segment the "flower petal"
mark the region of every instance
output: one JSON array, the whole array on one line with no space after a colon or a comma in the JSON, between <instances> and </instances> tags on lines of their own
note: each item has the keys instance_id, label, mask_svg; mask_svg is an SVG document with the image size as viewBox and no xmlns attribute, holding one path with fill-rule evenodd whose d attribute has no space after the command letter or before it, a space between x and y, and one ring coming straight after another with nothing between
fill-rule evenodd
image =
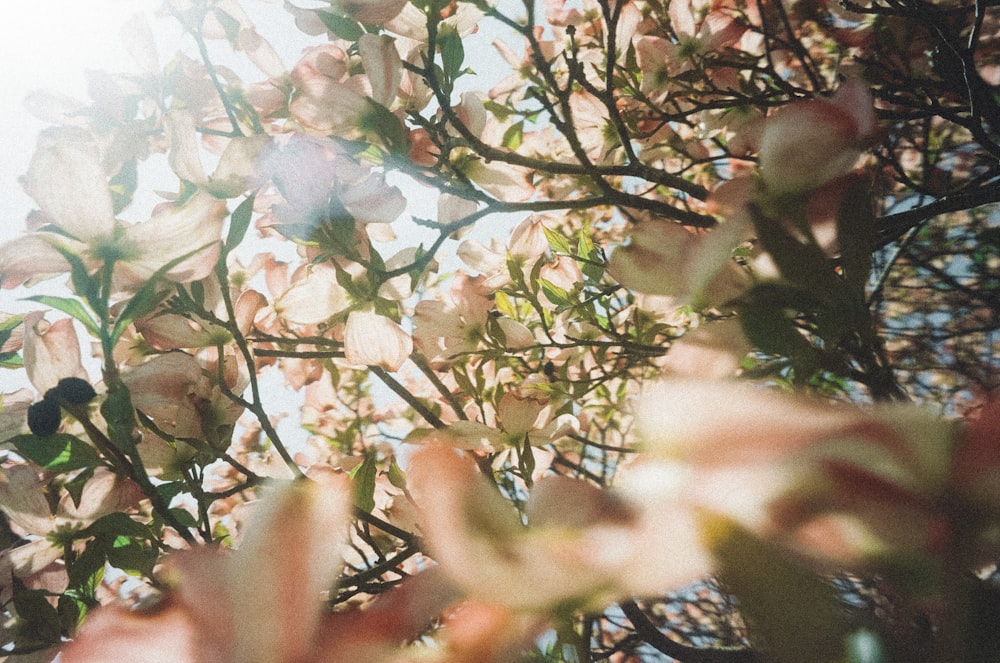
<instances>
[{"instance_id":1,"label":"flower petal","mask_svg":"<svg viewBox=\"0 0 1000 663\"><path fill-rule=\"evenodd\" d=\"M38 145L24 180L25 189L49 220L71 236L83 241L111 235L114 227L114 211L106 173L101 165L98 149L85 132L65 127L48 129L39 136Z\"/></svg>"}]
</instances>

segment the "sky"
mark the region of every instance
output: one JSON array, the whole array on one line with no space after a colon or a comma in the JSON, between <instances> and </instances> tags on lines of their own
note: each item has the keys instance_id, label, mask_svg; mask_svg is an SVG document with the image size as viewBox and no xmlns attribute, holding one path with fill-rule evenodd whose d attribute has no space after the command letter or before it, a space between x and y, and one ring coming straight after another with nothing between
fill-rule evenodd
<instances>
[{"instance_id":1,"label":"sky","mask_svg":"<svg viewBox=\"0 0 1000 663\"><path fill-rule=\"evenodd\" d=\"M24 218L32 208L32 203L19 184L18 177L27 170L39 131L46 126L43 122L32 117L24 107L24 100L30 91L37 89L53 89L81 99L86 99L85 70L134 70L119 37L120 25L134 12L156 6L156 0L35 0L31 2L12 3L4 9L4 17L0 24L0 62L4 63L0 73L0 146L0 238L7 239L22 231Z\"/></svg>"}]
</instances>

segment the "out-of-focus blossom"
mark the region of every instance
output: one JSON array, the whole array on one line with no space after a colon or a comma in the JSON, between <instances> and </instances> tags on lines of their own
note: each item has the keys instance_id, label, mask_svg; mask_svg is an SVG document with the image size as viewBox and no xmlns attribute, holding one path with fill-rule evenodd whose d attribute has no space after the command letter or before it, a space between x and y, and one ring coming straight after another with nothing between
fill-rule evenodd
<instances>
[{"instance_id":1,"label":"out-of-focus blossom","mask_svg":"<svg viewBox=\"0 0 1000 663\"><path fill-rule=\"evenodd\" d=\"M637 473L670 473L680 479L681 494L702 513L719 515L821 564L891 572L893 559L942 560L960 548L971 557L963 562L970 566L996 554L997 546L991 535L1000 519L996 490L982 490L997 475L1000 457L996 450L997 404L991 404L981 419L963 432L953 424L910 405L887 405L864 410L850 406L803 399L731 382L671 380L646 389L636 421L649 456L636 464ZM971 507L982 517L975 523L955 519Z\"/></svg>"},{"instance_id":2,"label":"out-of-focus blossom","mask_svg":"<svg viewBox=\"0 0 1000 663\"><path fill-rule=\"evenodd\" d=\"M4 287L13 287L36 277L68 271L69 265L55 247L59 246L79 256L89 265L96 266L111 260L115 261L114 284L119 290L136 290L158 270L175 259L181 261L166 272L166 278L179 282L198 280L211 273L219 254L221 233L226 211L225 203L200 192L183 204L162 207L146 222L126 225L115 220L107 176L101 167L97 148L88 137L73 129L63 127L43 132L24 182L26 190L36 201L46 224L51 224L55 232L43 230L0 246L0 274Z\"/></svg>"},{"instance_id":3,"label":"out-of-focus blossom","mask_svg":"<svg viewBox=\"0 0 1000 663\"><path fill-rule=\"evenodd\" d=\"M775 194L799 193L818 188L825 183L852 170L862 152L877 136L878 125L870 92L861 81L850 79L841 84L836 93L828 99L813 99L800 101L784 106L766 120L761 138L759 157L760 173L768 191Z\"/></svg>"},{"instance_id":4,"label":"out-of-focus blossom","mask_svg":"<svg viewBox=\"0 0 1000 663\"><path fill-rule=\"evenodd\" d=\"M115 660L126 646L131 655L141 660L187 663L259 660L291 663L302 660L340 661L336 647L328 648L329 630L322 609L322 594L333 585L341 566L341 547L349 520L350 488L340 477L324 477L324 482L302 481L288 484L260 504L238 550L231 555L205 547L179 553L170 559L162 575L169 588L160 604L148 610L130 611L121 607L104 607L87 617L76 640L63 650L66 663L82 663Z\"/></svg>"},{"instance_id":5,"label":"out-of-focus blossom","mask_svg":"<svg viewBox=\"0 0 1000 663\"><path fill-rule=\"evenodd\" d=\"M643 504L601 490L583 481L564 477L545 477L534 485L527 506L528 527L523 526L514 508L478 473L474 465L448 449L432 445L415 454L408 473L409 485L423 515L421 527L430 552L446 576L473 599L529 611L542 611L570 603L595 609L619 597L665 591L691 581L710 570L709 556L697 542L696 529L687 522L684 530L673 527L680 522L670 511L642 514Z\"/></svg>"},{"instance_id":6,"label":"out-of-focus blossom","mask_svg":"<svg viewBox=\"0 0 1000 663\"><path fill-rule=\"evenodd\" d=\"M412 353L413 343L411 336L394 321L371 310L351 311L348 316L344 333L344 348L346 360L353 365L362 366L380 366L392 371L398 370Z\"/></svg>"},{"instance_id":7,"label":"out-of-focus blossom","mask_svg":"<svg viewBox=\"0 0 1000 663\"><path fill-rule=\"evenodd\" d=\"M734 218L705 233L695 233L675 223L663 221L641 223L632 230L630 244L615 250L609 263L609 273L624 285L643 293L673 297L678 307L689 304L699 307L721 306L742 293L749 284L749 277L732 259L732 252L753 233L741 216Z\"/></svg>"},{"instance_id":8,"label":"out-of-focus blossom","mask_svg":"<svg viewBox=\"0 0 1000 663\"><path fill-rule=\"evenodd\" d=\"M365 89L367 81L361 76L348 76L346 56L343 50L331 43L308 48L290 74L296 91L288 109L294 118L305 127L324 136L332 133L346 137L359 136L364 117L369 110L368 90Z\"/></svg>"},{"instance_id":9,"label":"out-of-focus blossom","mask_svg":"<svg viewBox=\"0 0 1000 663\"><path fill-rule=\"evenodd\" d=\"M704 379L719 379L734 376L741 367L741 362L752 349L743 331L739 320L735 318L721 320L704 323L693 329L689 329L682 337L672 343L662 368L665 372L675 376L697 377Z\"/></svg>"}]
</instances>

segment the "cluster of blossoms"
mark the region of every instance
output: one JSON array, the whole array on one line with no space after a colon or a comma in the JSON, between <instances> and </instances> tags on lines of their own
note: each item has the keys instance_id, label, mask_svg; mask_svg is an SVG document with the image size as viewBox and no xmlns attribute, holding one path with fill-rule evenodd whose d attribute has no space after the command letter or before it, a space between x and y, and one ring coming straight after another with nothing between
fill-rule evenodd
<instances>
[{"instance_id":1,"label":"cluster of blossoms","mask_svg":"<svg viewBox=\"0 0 1000 663\"><path fill-rule=\"evenodd\" d=\"M995 349L947 406L968 412L963 421L945 420L907 401L881 337L869 279L879 242L910 231L905 215L877 225L878 198L919 206L935 185L943 209L993 177L987 159L957 145L969 134L989 153L995 125L964 118L989 100L970 82L967 108L935 114L936 168L965 183L937 184L904 111L915 104L865 67L891 33L916 72L934 38L878 5L687 0L565 3L554 0L522 20L486 3L349 0L285 5L291 25L315 40L289 68L236 0L166 0L161 12L197 43L200 60L179 54L163 67L146 22L127 26L140 76L92 75L93 104L37 92L29 106L55 125L41 135L23 185L37 205L22 236L0 246L0 286L30 291L31 311L0 317L0 364L23 373L31 387L2 395L0 489L6 546L0 553L3 647L14 660L84 663L130 655L156 661L516 661L545 648L551 660L638 660L641 641L681 660L721 660L735 650L667 637L637 605L715 575L737 596L751 629L734 652L779 661L908 661L908 645L928 646L927 661L973 661L992 640L968 605L996 614L996 587L983 581L1000 555L1000 402L988 394ZM897 611L930 621L929 640L848 611L829 575L846 571L884 583ZM958 38L982 45L956 65L991 90L995 17L960 7L944 14ZM495 45L513 72L486 91L477 91L468 41L488 21L511 37ZM137 194L153 155L164 155L177 187L145 210ZM260 71L249 84L210 55L216 39ZM416 198L435 209L432 219L407 216ZM489 232L501 213L516 216L509 233ZM920 75L937 76L941 55Z\"/></svg>"}]
</instances>

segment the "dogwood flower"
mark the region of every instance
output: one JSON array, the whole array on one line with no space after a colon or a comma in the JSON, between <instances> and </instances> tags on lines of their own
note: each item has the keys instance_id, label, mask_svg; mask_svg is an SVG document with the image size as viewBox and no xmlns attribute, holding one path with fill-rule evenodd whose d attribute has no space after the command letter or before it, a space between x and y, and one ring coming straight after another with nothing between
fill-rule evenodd
<instances>
[{"instance_id":1,"label":"dogwood flower","mask_svg":"<svg viewBox=\"0 0 1000 663\"><path fill-rule=\"evenodd\" d=\"M612 493L579 480L561 476L546 476L535 483L526 506L527 526L523 525L514 508L479 474L472 463L443 447L432 445L420 450L413 458L408 474L409 486L423 515L421 527L430 552L445 575L472 599L530 612L570 603L586 608L597 608L624 597L668 591L695 580L711 570L711 559L707 550L700 542L693 513L682 500L645 501L648 496L633 487Z\"/></svg>"},{"instance_id":2,"label":"dogwood flower","mask_svg":"<svg viewBox=\"0 0 1000 663\"><path fill-rule=\"evenodd\" d=\"M865 147L871 143L877 134L878 126L871 94L863 83L853 78L842 83L833 97L804 100L784 106L766 120L760 142L759 161L761 176L768 190L773 193L799 193L815 189L827 182L852 170Z\"/></svg>"},{"instance_id":3,"label":"dogwood flower","mask_svg":"<svg viewBox=\"0 0 1000 663\"><path fill-rule=\"evenodd\" d=\"M668 380L646 389L636 420L648 457L637 465L640 472L672 471L684 477L683 495L703 513L721 516L825 566L850 567L891 572L894 559L916 558L944 560L962 550L969 557L962 562L970 565L997 553L994 532L1000 520L1000 502L991 484L1000 470L1000 453L996 444L1000 405L993 401L978 421L964 429L911 405L883 405L868 410L789 396L730 381Z\"/></svg>"},{"instance_id":4,"label":"dogwood flower","mask_svg":"<svg viewBox=\"0 0 1000 663\"><path fill-rule=\"evenodd\" d=\"M25 179L25 188L39 206L43 225L42 230L0 246L0 277L3 287L13 287L34 279L69 271L69 265L56 246L80 256L90 268L114 261L113 286L119 291L135 291L157 271L174 260L180 261L166 272L165 278L178 282L198 281L211 273L219 254L221 233L226 212L225 203L200 192L183 204L160 207L146 223L126 224L115 219L112 197L97 147L84 132L68 127L60 127L43 132Z\"/></svg>"},{"instance_id":5,"label":"dogwood flower","mask_svg":"<svg viewBox=\"0 0 1000 663\"><path fill-rule=\"evenodd\" d=\"M749 277L732 259L732 251L748 238L752 232L743 218L738 216L705 233L695 233L675 223L660 221L646 221L633 228L629 244L614 251L609 264L609 273L624 285L643 293L673 297L677 306L689 304L699 307L710 307L724 304L742 293L749 284Z\"/></svg>"},{"instance_id":6,"label":"dogwood flower","mask_svg":"<svg viewBox=\"0 0 1000 663\"><path fill-rule=\"evenodd\" d=\"M147 611L131 611L115 605L99 609L86 620L77 639L62 651L66 663L114 660L126 645L131 655L141 660L186 663L207 662L337 660L322 645L322 593L333 585L341 566L341 547L347 528L351 492L342 477L324 477L324 482L304 481L288 484L260 504L237 551L231 555L205 546L174 555L162 575L169 589L160 604Z\"/></svg>"},{"instance_id":7,"label":"dogwood flower","mask_svg":"<svg viewBox=\"0 0 1000 663\"><path fill-rule=\"evenodd\" d=\"M136 506L143 496L139 486L103 468L96 469L93 476L84 486L77 504L67 492L63 494L53 510L46 496L47 488L41 479L38 470L27 464L0 468L0 507L16 528L24 535L32 539L26 544L0 552L0 569L7 571L0 582L7 583L12 572L19 577L26 578L38 573L62 556L66 535L84 528L103 516Z\"/></svg>"},{"instance_id":8,"label":"dogwood flower","mask_svg":"<svg viewBox=\"0 0 1000 663\"><path fill-rule=\"evenodd\" d=\"M371 310L359 310L351 312L348 316L344 332L344 347L346 360L352 364L362 366L381 366L392 371L398 370L409 357L413 349L412 337L394 321Z\"/></svg>"}]
</instances>

